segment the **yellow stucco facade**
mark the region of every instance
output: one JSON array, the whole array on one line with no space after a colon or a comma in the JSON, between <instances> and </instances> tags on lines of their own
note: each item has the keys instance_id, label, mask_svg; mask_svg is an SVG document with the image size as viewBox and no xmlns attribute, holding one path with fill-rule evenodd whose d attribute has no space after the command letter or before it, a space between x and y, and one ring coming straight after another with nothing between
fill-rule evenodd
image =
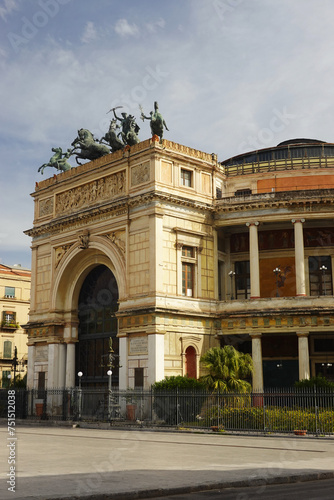
<instances>
[{"instance_id":1,"label":"yellow stucco facade","mask_svg":"<svg viewBox=\"0 0 334 500\"><path fill-rule=\"evenodd\" d=\"M7 387L14 375L14 367L15 347L16 349L17 365L15 368L15 374L23 378L27 371L27 356L28 352L27 343L27 335L23 327L27 323L29 310L30 296L31 271L23 268L19 265L15 266L7 266L0 263L0 307L1 311L0 338L0 379L2 387Z\"/></svg>"},{"instance_id":2,"label":"yellow stucco facade","mask_svg":"<svg viewBox=\"0 0 334 500\"><path fill-rule=\"evenodd\" d=\"M260 153L254 152L219 163L215 154L209 154L165 140L160 143L153 138L37 183L34 193L35 211L33 228L26 232L32 239L32 276L31 307L28 327L29 341L29 387L72 387L77 384L77 371L83 372L82 382L96 386L107 383L105 358L108 354L106 339L111 338L120 366L115 369L112 381L122 389L137 387L149 388L152 383L169 375L189 375L199 377L201 373L200 357L208 348L228 343L252 354L255 365L253 383L255 389L263 389L263 370L268 380L275 381L284 372L290 381L319 373L326 364L329 374L334 360L333 333L334 316L332 312L333 290L334 226L332 220L333 187L331 183L334 162L331 147L315 144L300 152L304 144L285 145Z\"/></svg>"}]
</instances>

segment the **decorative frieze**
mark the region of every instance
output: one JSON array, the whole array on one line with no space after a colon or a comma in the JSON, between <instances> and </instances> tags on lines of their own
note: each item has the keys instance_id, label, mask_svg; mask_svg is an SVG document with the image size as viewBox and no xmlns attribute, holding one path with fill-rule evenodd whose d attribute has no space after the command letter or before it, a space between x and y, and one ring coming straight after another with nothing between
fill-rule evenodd
<instances>
[{"instance_id":1,"label":"decorative frieze","mask_svg":"<svg viewBox=\"0 0 334 500\"><path fill-rule=\"evenodd\" d=\"M298 327L334 327L334 316L311 316L307 315L285 316L261 317L260 316L243 318L227 318L221 320L221 327L222 331L244 329L251 330L255 328L257 329L262 327L268 329L270 328L285 327L294 329Z\"/></svg>"},{"instance_id":2,"label":"decorative frieze","mask_svg":"<svg viewBox=\"0 0 334 500\"><path fill-rule=\"evenodd\" d=\"M77 187L56 195L56 213L57 215L81 209L88 206L107 200L120 195L125 194L126 188L126 177L125 170L121 171L108 176Z\"/></svg>"}]
</instances>

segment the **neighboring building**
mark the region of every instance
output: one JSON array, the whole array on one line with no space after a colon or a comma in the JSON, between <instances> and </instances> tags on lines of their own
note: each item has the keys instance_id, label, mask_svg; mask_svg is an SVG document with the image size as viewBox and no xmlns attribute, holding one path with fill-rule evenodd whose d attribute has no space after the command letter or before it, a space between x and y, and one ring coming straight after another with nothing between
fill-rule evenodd
<instances>
[{"instance_id":1,"label":"neighboring building","mask_svg":"<svg viewBox=\"0 0 334 500\"><path fill-rule=\"evenodd\" d=\"M35 208L34 227L25 233L32 236L32 287L29 332L28 387L72 387L78 384L77 372L82 371L82 386L106 385L110 359L119 354L120 362L113 361L113 383L123 389L130 387L147 387L168 375L201 376L200 357L209 347L230 344L243 351L252 353L254 362L253 387L258 390L266 386L291 385L295 380L321 373L333 379L334 345L333 282L334 230L333 211L334 187L334 144L303 140L288 141L276 147L241 155L218 164L217 157L165 140L161 144L152 138L123 151L119 151L37 183L34 194Z\"/></svg>"},{"instance_id":2,"label":"neighboring building","mask_svg":"<svg viewBox=\"0 0 334 500\"><path fill-rule=\"evenodd\" d=\"M28 320L30 297L31 271L23 268L19 265L11 267L0 264L0 306L1 310L0 337L0 372L1 387L7 387L10 381L9 376L14 378L14 357L16 352L17 356L16 375L20 375L22 379L27 371L27 335L22 326L26 324Z\"/></svg>"}]
</instances>

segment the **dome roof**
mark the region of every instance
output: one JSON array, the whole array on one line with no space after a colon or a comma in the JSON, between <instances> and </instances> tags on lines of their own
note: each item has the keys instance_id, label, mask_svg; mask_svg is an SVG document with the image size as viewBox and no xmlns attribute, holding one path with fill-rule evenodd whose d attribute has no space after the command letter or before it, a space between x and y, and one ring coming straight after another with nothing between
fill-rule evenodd
<instances>
[{"instance_id":1,"label":"dome roof","mask_svg":"<svg viewBox=\"0 0 334 500\"><path fill-rule=\"evenodd\" d=\"M294 139L292 139L284 141L278 144L277 147L279 146L283 146L295 144L313 144L311 143L323 144L327 142L319 140L314 139L298 138Z\"/></svg>"}]
</instances>

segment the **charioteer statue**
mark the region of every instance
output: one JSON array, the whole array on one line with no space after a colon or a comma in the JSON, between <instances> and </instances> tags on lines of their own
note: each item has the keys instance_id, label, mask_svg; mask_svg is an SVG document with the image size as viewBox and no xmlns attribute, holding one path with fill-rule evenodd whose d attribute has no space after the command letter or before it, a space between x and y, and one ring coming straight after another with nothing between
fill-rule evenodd
<instances>
[{"instance_id":1,"label":"charioteer statue","mask_svg":"<svg viewBox=\"0 0 334 500\"><path fill-rule=\"evenodd\" d=\"M121 130L120 134L123 141L125 145L132 146L140 142L138 135L140 128L135 121L135 117L124 112L120 113L122 117L117 116L115 110L123 106L118 106L111 109L108 113L112 111L116 120L120 121L121 126Z\"/></svg>"},{"instance_id":2,"label":"charioteer statue","mask_svg":"<svg viewBox=\"0 0 334 500\"><path fill-rule=\"evenodd\" d=\"M142 106L139 106L141 111L141 118L144 122L145 119L150 120L150 124L152 136L157 135L160 139L161 142L163 137L164 127L168 131L167 125L160 112L159 113L158 103L156 100L154 103L154 111L150 111L150 116L145 116Z\"/></svg>"},{"instance_id":3,"label":"charioteer statue","mask_svg":"<svg viewBox=\"0 0 334 500\"><path fill-rule=\"evenodd\" d=\"M73 167L67 161L70 156L74 155L76 160L77 164L82 165L78 160L82 159L91 161L113 152L121 150L128 146L132 146L140 142L138 135L140 128L137 123L134 116L125 112L121 113L118 117L115 110L124 106L116 106L107 112L113 112L114 116L110 123L109 130L100 140L96 139L90 131L82 128L78 130L78 135L71 144L72 148L67 149L66 153L63 153L62 148L52 148L54 155L50 158L49 162L44 164L39 167L38 171L43 174L45 167L52 167L62 172L69 170ZM150 120L150 125L152 136L158 136L161 143L163 136L164 128L168 130L166 123L159 111L158 102L154 101L154 111L151 111L149 116L145 115L143 108L139 106L142 120Z\"/></svg>"}]
</instances>

